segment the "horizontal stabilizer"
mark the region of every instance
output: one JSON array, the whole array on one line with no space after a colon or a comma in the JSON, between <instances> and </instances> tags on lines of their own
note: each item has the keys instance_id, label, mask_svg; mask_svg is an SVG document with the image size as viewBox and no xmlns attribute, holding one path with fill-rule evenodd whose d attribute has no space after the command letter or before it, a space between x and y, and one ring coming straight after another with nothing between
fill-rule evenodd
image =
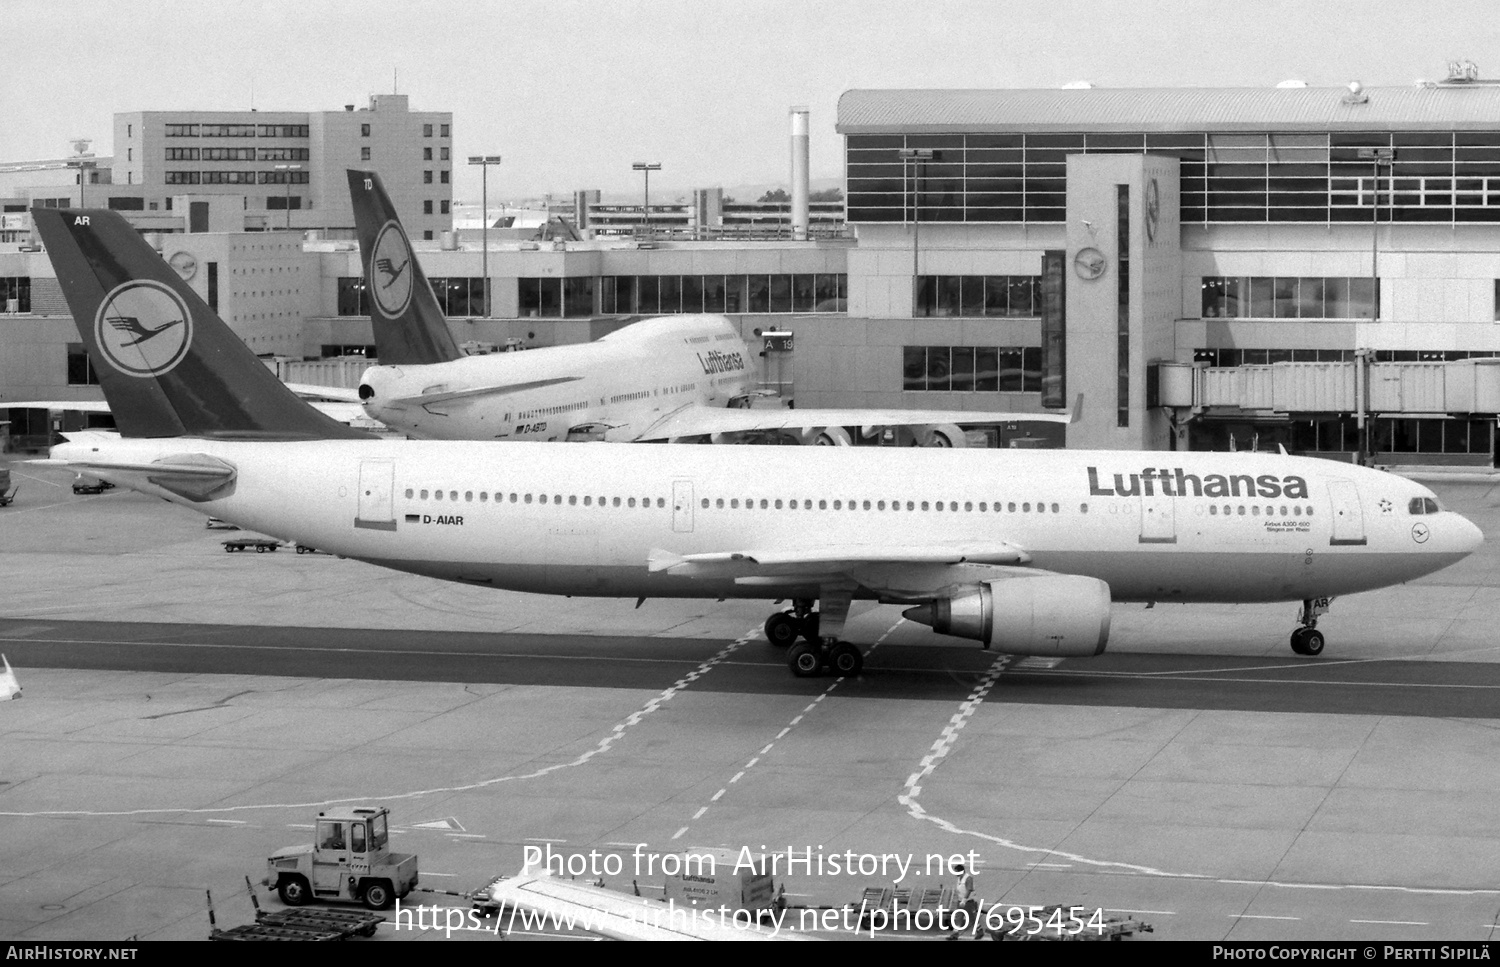
<instances>
[{"instance_id":1,"label":"horizontal stabilizer","mask_svg":"<svg viewBox=\"0 0 1500 967\"><path fill-rule=\"evenodd\" d=\"M519 875L496 880L485 889L491 909L498 910L508 907L545 915L550 922L570 922L580 929L615 939L634 940L811 940L813 936L735 918L732 914L721 916L717 908L697 909L629 895L577 881L524 872Z\"/></svg>"}]
</instances>

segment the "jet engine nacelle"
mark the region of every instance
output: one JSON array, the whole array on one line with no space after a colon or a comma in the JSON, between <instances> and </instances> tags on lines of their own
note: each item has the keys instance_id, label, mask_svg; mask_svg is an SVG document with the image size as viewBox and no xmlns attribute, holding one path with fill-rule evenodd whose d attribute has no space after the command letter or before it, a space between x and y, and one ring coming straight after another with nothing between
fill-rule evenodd
<instances>
[{"instance_id":1,"label":"jet engine nacelle","mask_svg":"<svg viewBox=\"0 0 1500 967\"><path fill-rule=\"evenodd\" d=\"M925 447L954 448L968 447L967 437L963 430L953 424L931 424L918 427L914 435L919 445Z\"/></svg>"},{"instance_id":2,"label":"jet engine nacelle","mask_svg":"<svg viewBox=\"0 0 1500 967\"><path fill-rule=\"evenodd\" d=\"M1110 626L1110 591L1106 583L1091 577L1057 575L1041 577L1021 577L985 582L972 591L906 610L903 616L943 634L979 640L985 648L1018 655L1087 657L1104 653Z\"/></svg>"}]
</instances>

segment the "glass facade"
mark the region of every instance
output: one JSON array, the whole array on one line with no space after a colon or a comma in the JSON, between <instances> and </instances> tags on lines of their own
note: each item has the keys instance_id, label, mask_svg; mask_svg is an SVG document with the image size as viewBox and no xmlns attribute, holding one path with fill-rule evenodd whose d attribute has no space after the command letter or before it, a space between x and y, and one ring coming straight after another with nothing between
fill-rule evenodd
<instances>
[{"instance_id":1,"label":"glass facade","mask_svg":"<svg viewBox=\"0 0 1500 967\"><path fill-rule=\"evenodd\" d=\"M1371 277L1202 277L1202 318L1278 319L1373 319L1376 284Z\"/></svg>"},{"instance_id":2,"label":"glass facade","mask_svg":"<svg viewBox=\"0 0 1500 967\"><path fill-rule=\"evenodd\" d=\"M845 139L849 222L910 222L916 213L923 222L1060 222L1064 219L1066 155L1084 153L1146 153L1174 155L1181 159L1181 219L1184 224L1239 222L1500 222L1500 132L967 134L939 135L850 135ZM930 148L936 153L932 162L903 163L897 152L906 148ZM1394 160L1377 170L1359 151L1371 148L1391 148Z\"/></svg>"},{"instance_id":3,"label":"glass facade","mask_svg":"<svg viewBox=\"0 0 1500 967\"><path fill-rule=\"evenodd\" d=\"M524 317L586 317L594 314L594 301L595 279L591 277L554 278L518 278L519 316ZM476 305L482 305L482 290Z\"/></svg>"},{"instance_id":4,"label":"glass facade","mask_svg":"<svg viewBox=\"0 0 1500 967\"><path fill-rule=\"evenodd\" d=\"M1040 393L1042 388L1041 347L905 346L903 350L903 390L927 392L979 392Z\"/></svg>"},{"instance_id":5,"label":"glass facade","mask_svg":"<svg viewBox=\"0 0 1500 967\"><path fill-rule=\"evenodd\" d=\"M1042 304L1040 275L1014 276L918 276L913 315L920 317L969 316L974 317L1040 317Z\"/></svg>"},{"instance_id":6,"label":"glass facade","mask_svg":"<svg viewBox=\"0 0 1500 967\"><path fill-rule=\"evenodd\" d=\"M605 314L755 313L831 313L847 311L847 274L809 273L775 275L606 276L600 279L600 311Z\"/></svg>"}]
</instances>

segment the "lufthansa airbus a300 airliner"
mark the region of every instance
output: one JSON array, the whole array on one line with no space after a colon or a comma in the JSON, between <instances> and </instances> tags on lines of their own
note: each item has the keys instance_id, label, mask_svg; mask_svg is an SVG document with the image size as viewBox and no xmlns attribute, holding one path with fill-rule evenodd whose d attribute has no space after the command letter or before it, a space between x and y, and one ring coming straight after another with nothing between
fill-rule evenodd
<instances>
[{"instance_id":1,"label":"lufthansa airbus a300 airliner","mask_svg":"<svg viewBox=\"0 0 1500 967\"><path fill-rule=\"evenodd\" d=\"M82 435L54 449L51 460L259 531L383 566L473 584L557 595L791 599L793 610L772 615L765 630L772 641L790 645L789 664L797 675L859 673L863 652L839 638L854 598L905 605L907 618L996 650L1020 655L1091 656L1106 648L1111 601L1302 602L1291 646L1302 655L1322 652L1324 636L1315 626L1328 598L1407 581L1456 562L1478 547L1483 537L1471 522L1440 507L1430 489L1394 475L1325 460L1255 453L590 445L381 440L324 417L293 396L118 214L103 210L33 209L33 215L118 422L120 436Z\"/></svg>"}]
</instances>

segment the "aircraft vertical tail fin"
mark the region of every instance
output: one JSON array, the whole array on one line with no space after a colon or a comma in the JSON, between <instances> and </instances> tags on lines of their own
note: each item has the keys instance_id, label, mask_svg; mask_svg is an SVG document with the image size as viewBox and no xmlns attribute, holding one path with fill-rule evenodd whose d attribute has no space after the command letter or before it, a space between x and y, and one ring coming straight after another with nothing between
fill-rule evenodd
<instances>
[{"instance_id":1,"label":"aircraft vertical tail fin","mask_svg":"<svg viewBox=\"0 0 1500 967\"><path fill-rule=\"evenodd\" d=\"M347 170L365 281L365 295L372 321L379 362L383 365L434 364L462 357L433 292L415 256L409 240L377 172L351 169Z\"/></svg>"},{"instance_id":2,"label":"aircraft vertical tail fin","mask_svg":"<svg viewBox=\"0 0 1500 967\"><path fill-rule=\"evenodd\" d=\"M160 256L122 216L111 210L33 209L32 214L122 437L208 436L253 439L326 439L369 436L326 417L296 397Z\"/></svg>"}]
</instances>

